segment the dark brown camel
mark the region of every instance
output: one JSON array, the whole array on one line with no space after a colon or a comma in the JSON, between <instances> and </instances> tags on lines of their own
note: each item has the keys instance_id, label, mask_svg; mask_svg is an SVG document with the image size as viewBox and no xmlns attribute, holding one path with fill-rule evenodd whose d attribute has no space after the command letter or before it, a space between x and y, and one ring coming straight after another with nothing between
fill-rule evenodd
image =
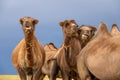
<instances>
[{"instance_id":1,"label":"dark brown camel","mask_svg":"<svg viewBox=\"0 0 120 80\"><path fill-rule=\"evenodd\" d=\"M96 35L82 50L78 56L77 63L77 64L79 75L81 78L81 80L92 80L90 74L90 73L94 75L96 77L101 80L120 80L120 69L119 71L120 65L120 56L119 58L120 54L120 33L116 24L113 25L111 31L109 32L105 23L101 22L100 25L99 29Z\"/></svg>"},{"instance_id":2,"label":"dark brown camel","mask_svg":"<svg viewBox=\"0 0 120 80\"><path fill-rule=\"evenodd\" d=\"M12 62L14 66L18 72L21 80L39 80L39 78L41 74L41 69L44 62L45 56L44 48L43 48L41 44L37 39L34 33L35 29L35 24L39 23L38 22L38 20L30 17L25 17L20 19L20 23L21 23L24 34L25 37L23 38L13 51L12 56Z\"/></svg>"},{"instance_id":3,"label":"dark brown camel","mask_svg":"<svg viewBox=\"0 0 120 80\"><path fill-rule=\"evenodd\" d=\"M69 79L74 78L76 77L72 76L75 72L75 76L76 76L78 80L80 78L77 75L76 62L76 58L78 57L76 57L81 50L82 48L79 38L80 37L79 34L82 35L81 33L83 29L81 27L81 30L80 30L78 35L78 28L76 22L73 20L66 20L63 22L58 23L60 24L61 27L62 25L62 29L64 36L64 41L62 47L58 50L56 55L55 56L53 62L52 60L52 64L51 73L50 80L55 80L56 70L59 68L62 74L62 76L63 80L71 80ZM87 35L89 38L89 34L84 34L82 34L86 36ZM87 37L86 39L88 39Z\"/></svg>"}]
</instances>

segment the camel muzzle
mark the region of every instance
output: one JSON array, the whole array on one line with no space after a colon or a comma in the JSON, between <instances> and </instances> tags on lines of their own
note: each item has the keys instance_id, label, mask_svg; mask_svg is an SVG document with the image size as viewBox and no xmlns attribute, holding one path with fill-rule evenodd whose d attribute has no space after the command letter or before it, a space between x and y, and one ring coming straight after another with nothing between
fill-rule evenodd
<instances>
[{"instance_id":1,"label":"camel muzzle","mask_svg":"<svg viewBox=\"0 0 120 80\"><path fill-rule=\"evenodd\" d=\"M86 34L82 34L82 39L86 40L86 38L87 40L89 36Z\"/></svg>"}]
</instances>

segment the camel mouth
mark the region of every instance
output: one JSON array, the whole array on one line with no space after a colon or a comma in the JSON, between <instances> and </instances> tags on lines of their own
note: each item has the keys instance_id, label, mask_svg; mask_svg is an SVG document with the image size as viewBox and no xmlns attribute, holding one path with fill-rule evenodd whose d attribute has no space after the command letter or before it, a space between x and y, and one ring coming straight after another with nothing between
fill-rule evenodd
<instances>
[{"instance_id":1,"label":"camel mouth","mask_svg":"<svg viewBox=\"0 0 120 80\"><path fill-rule=\"evenodd\" d=\"M31 34L32 27L30 26L26 26L25 31L25 33L29 34L30 32Z\"/></svg>"},{"instance_id":2,"label":"camel mouth","mask_svg":"<svg viewBox=\"0 0 120 80\"><path fill-rule=\"evenodd\" d=\"M26 30L31 30L32 29L31 26L26 26Z\"/></svg>"},{"instance_id":3,"label":"camel mouth","mask_svg":"<svg viewBox=\"0 0 120 80\"><path fill-rule=\"evenodd\" d=\"M86 34L82 34L82 39L86 40L87 39L90 37Z\"/></svg>"}]
</instances>

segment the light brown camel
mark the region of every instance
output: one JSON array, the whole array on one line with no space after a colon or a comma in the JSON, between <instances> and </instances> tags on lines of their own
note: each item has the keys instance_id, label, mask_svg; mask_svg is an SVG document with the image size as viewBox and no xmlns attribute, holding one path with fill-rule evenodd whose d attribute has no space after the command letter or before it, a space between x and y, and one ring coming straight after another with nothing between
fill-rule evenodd
<instances>
[{"instance_id":1,"label":"light brown camel","mask_svg":"<svg viewBox=\"0 0 120 80\"><path fill-rule=\"evenodd\" d=\"M76 57L81 50L82 48L81 44L79 39L82 38L84 38L79 36L80 34L81 36L86 35L85 36L89 37L90 34L86 34L89 32L86 33L85 31L85 35L84 33L81 34L82 30L84 30L87 31L85 30L89 28L83 28L85 29L79 28L81 29L80 31L77 30L79 30L75 21L73 20L65 20L64 22L60 22L59 25L62 26L62 30L64 35L64 41L62 47L60 48L59 49L56 54L53 61L52 62L51 73L50 80L55 80L55 75L57 74L56 70L59 68L62 74L62 76L63 80L70 80L71 78L78 79L80 78L77 75L76 62L76 58L78 57ZM73 74L75 74L75 78L74 76ZM90 28L89 30L91 30ZM94 31L96 31L95 29ZM79 32L79 34L77 33ZM88 39L87 37L86 39Z\"/></svg>"},{"instance_id":2,"label":"light brown camel","mask_svg":"<svg viewBox=\"0 0 120 80\"><path fill-rule=\"evenodd\" d=\"M25 17L20 19L20 23L21 23L24 34L25 37L23 38L15 48L13 51L12 56L12 62L14 66L18 72L21 80L39 80L39 78L41 74L41 69L44 62L45 57L45 53L44 49L41 44L37 39L34 33L35 29L35 24L39 23L38 22L38 20L30 17Z\"/></svg>"},{"instance_id":3,"label":"light brown camel","mask_svg":"<svg viewBox=\"0 0 120 80\"><path fill-rule=\"evenodd\" d=\"M119 58L120 54L120 33L118 29L117 25L114 24L112 27L111 31L109 32L105 23L101 22L100 25L99 29L96 35L82 50L78 56L77 61L77 66L79 74L79 75L81 78L81 80L92 80L90 74L92 74L96 77L101 80L120 80L120 69L119 71L120 65L120 56Z\"/></svg>"}]
</instances>

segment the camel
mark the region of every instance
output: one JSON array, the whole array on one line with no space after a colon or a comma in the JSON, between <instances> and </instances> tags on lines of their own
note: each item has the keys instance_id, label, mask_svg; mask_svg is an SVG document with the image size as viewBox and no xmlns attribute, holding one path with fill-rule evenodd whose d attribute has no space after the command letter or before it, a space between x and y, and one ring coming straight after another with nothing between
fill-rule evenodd
<instances>
[{"instance_id":1,"label":"camel","mask_svg":"<svg viewBox=\"0 0 120 80\"><path fill-rule=\"evenodd\" d=\"M46 44L44 47L45 53L46 55L44 63L42 67L42 77L41 75L39 80L43 80L46 74L49 78L50 76L50 70L51 64L50 60L54 57L58 49L57 48L53 43L48 43L50 44Z\"/></svg>"},{"instance_id":2,"label":"camel","mask_svg":"<svg viewBox=\"0 0 120 80\"><path fill-rule=\"evenodd\" d=\"M116 24L113 24L112 28L110 32L108 31L107 26L103 21L102 23L101 21L100 26L96 35L82 50L79 54L77 60L77 67L79 75L81 79L82 80L92 80L91 78L91 74L98 78L98 79L103 80L120 80L120 69L119 71L120 65L119 63L120 59L120 40L119 42L120 38L120 33L118 28Z\"/></svg>"},{"instance_id":3,"label":"camel","mask_svg":"<svg viewBox=\"0 0 120 80\"><path fill-rule=\"evenodd\" d=\"M54 57L53 61L52 62L51 72L50 76L50 80L55 80L58 68L61 72L61 73L63 80L69 80L73 78L73 79L78 80L79 80L79 76L77 74L77 68L76 59L78 54L81 50L82 48L80 40L80 38L84 38L83 37L83 35L87 37L86 39L88 39L88 38L90 34L88 34L89 30L86 34L86 30L89 28L84 28L80 27L80 30L79 30L77 25L75 21L73 20L65 20L64 22L60 22L59 25L62 26L62 30L64 35L64 40L62 45L59 49ZM85 33L83 33L82 30L85 30ZM94 28L95 30L93 31L96 31L96 28ZM82 37L78 36L81 35ZM91 29L92 28L88 29L91 30ZM82 34L80 33L82 32Z\"/></svg>"},{"instance_id":4,"label":"camel","mask_svg":"<svg viewBox=\"0 0 120 80\"><path fill-rule=\"evenodd\" d=\"M41 43L40 43L35 35L34 30L35 32L35 26L38 22L38 20L30 17L25 17L20 19L20 23L21 23L24 34L24 38L20 41L13 51L12 54L12 63L14 67L15 67L19 74L21 80L39 80L39 78L41 74L41 69L44 62L45 56L45 52L43 47Z\"/></svg>"}]
</instances>

